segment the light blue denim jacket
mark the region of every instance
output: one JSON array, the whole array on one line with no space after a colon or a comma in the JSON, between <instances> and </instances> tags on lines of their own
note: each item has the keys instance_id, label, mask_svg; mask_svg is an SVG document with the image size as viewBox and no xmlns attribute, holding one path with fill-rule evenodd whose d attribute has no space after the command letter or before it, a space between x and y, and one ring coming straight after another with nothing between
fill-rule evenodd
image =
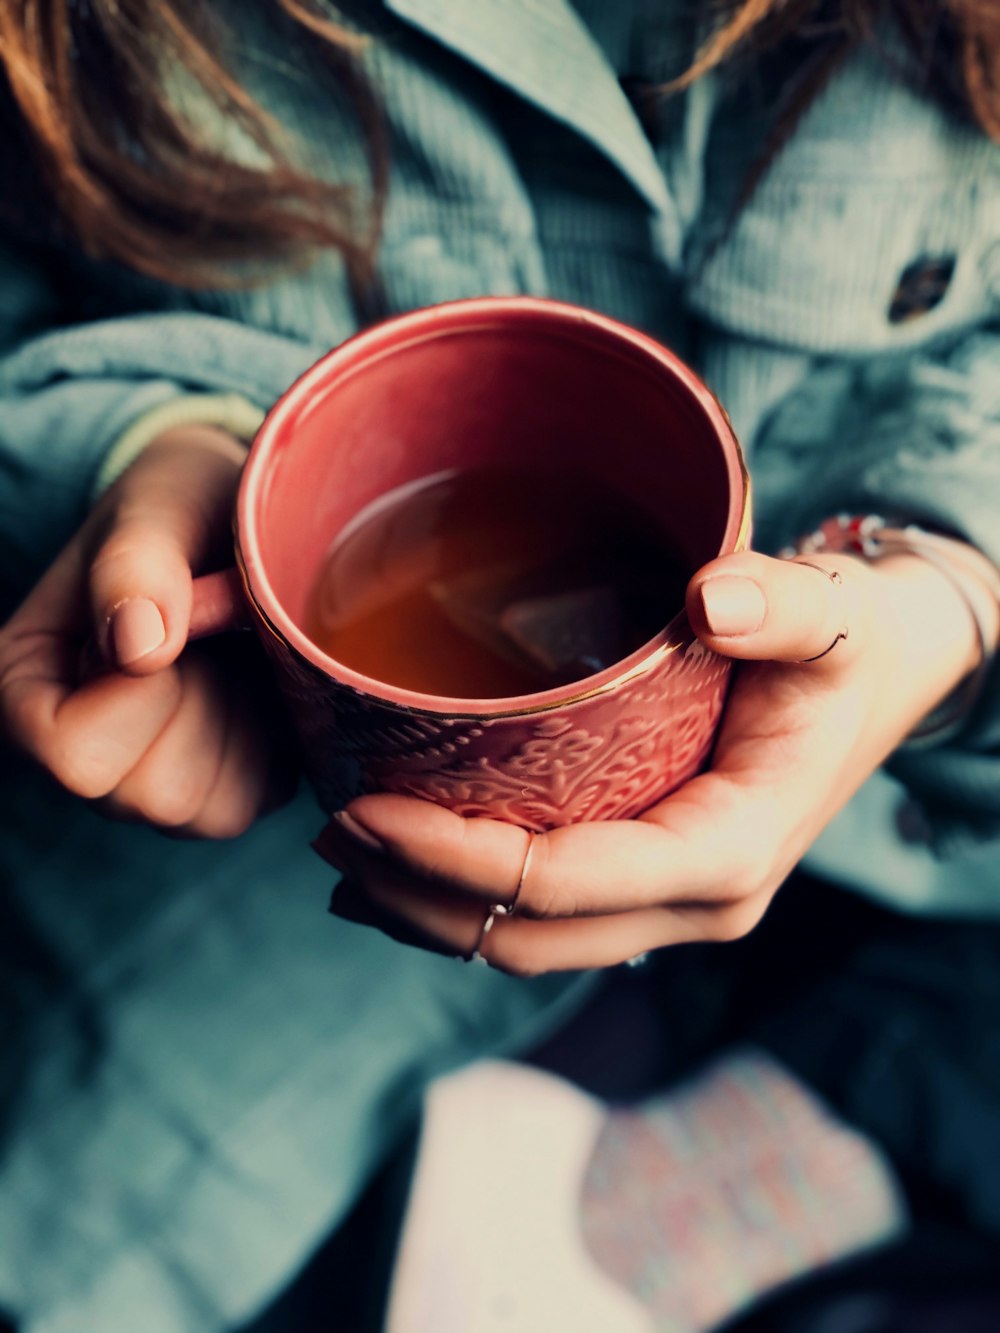
<instances>
[{"instance_id":1,"label":"light blue denim jacket","mask_svg":"<svg viewBox=\"0 0 1000 1333\"><path fill-rule=\"evenodd\" d=\"M889 511L960 531L1000 562L1000 148L911 91L894 61L871 49L854 55L819 97L734 223L733 206L773 119L775 90L769 82L712 77L663 105L654 147L620 85L623 74L653 83L682 69L695 41L686 4L656 0L354 0L349 12L375 36L367 57L391 126L393 168L379 272L388 312L484 293L535 293L586 303L652 332L697 365L732 414L756 484L756 544L769 550L838 509ZM561 995L561 983L533 989L417 956L348 926L316 932L326 874L299 847L317 819L307 800L227 848L160 847L145 831L108 828L78 804L48 791L44 807L26 777L0 831L0 855L33 930L57 959L70 994L90 998L113 1037L99 1075L84 1083L54 1055L34 1067L0 1193L0 1299L20 1308L32 1333L210 1330L246 1314L337 1218L397 1122L389 1094L480 1048L509 1042ZM318 355L356 330L359 317L336 255L254 290L190 293L39 245L0 240L0 578L23 590L83 518L111 450L166 407L217 418L266 408ZM968 733L943 749L901 756L863 790L812 849L812 866L914 911L997 913L1000 908L1000 691L994 686ZM313 53L261 5L226 0L244 80L299 137L314 169L365 186L364 156L352 115ZM895 296L929 260L951 277L938 304L906 322L889 318ZM215 1013L222 990L245 993L249 1023ZM371 974L392 980L381 1008L364 999ZM66 1200L90 1199L79 1227ZM62 999L44 1023L70 1022Z\"/></svg>"},{"instance_id":2,"label":"light blue denim jacket","mask_svg":"<svg viewBox=\"0 0 1000 1333\"><path fill-rule=\"evenodd\" d=\"M712 78L663 108L659 148L652 147L618 81L623 73L654 82L683 67L694 39L681 5L557 0L365 0L355 14L376 35L369 60L392 126L393 175L379 274L389 312L485 292L549 294L597 307L654 333L697 364L727 407L748 454L755 483L757 543L767 550L841 508L895 512L956 529L1000 560L1000 149L910 90L888 51L859 53L824 91L733 226L732 207L772 123L774 96ZM179 396L235 394L264 409L314 357L352 332L358 321L339 260L327 255L306 272L249 292L190 294L64 256L58 278L43 252L1 250L0 499L4 563L27 577L79 523L107 450L139 417ZM973 729L946 751L901 757L893 768L905 789L878 782L817 850L819 861L858 883L921 907L1000 903L1000 858L972 839L1000 828L1000 707L995 693ZM317 170L363 183L364 157L352 117L310 55L266 28L256 5L232 9L240 34L244 76L265 103L299 134ZM942 301L916 318L895 322L888 315L903 275L928 259L955 266ZM972 857L968 873L941 872L944 854Z\"/></svg>"}]
</instances>

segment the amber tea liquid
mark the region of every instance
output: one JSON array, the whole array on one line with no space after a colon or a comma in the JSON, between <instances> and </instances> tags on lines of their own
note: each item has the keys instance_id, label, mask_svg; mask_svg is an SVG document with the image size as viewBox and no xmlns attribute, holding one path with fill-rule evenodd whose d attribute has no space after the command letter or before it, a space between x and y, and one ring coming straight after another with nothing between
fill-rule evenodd
<instances>
[{"instance_id":1,"label":"amber tea liquid","mask_svg":"<svg viewBox=\"0 0 1000 1333\"><path fill-rule=\"evenodd\" d=\"M316 578L307 607L305 630L322 651L362 674L398 687L451 698L502 698L540 691L587 677L622 659L659 632L683 606L684 588L691 572L649 515L632 501L585 477L509 470L482 469L440 474L387 493L359 514L335 541Z\"/></svg>"}]
</instances>

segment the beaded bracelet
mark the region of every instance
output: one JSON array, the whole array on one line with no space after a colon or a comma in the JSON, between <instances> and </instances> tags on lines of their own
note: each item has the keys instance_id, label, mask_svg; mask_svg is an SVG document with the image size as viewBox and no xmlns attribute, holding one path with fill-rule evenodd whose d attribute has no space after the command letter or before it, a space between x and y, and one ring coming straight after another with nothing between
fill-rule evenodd
<instances>
[{"instance_id":1,"label":"beaded bracelet","mask_svg":"<svg viewBox=\"0 0 1000 1333\"><path fill-rule=\"evenodd\" d=\"M984 554L959 540L921 528L917 524L893 525L879 515L841 515L825 520L818 528L779 553L786 558L818 552L847 553L873 561L890 554L913 554L935 566L957 591L973 619L980 647L980 658L976 667L907 738L907 746L938 745L960 733L980 700L996 655L994 639L995 608L1000 605L1000 571ZM985 599L992 599L988 611Z\"/></svg>"}]
</instances>

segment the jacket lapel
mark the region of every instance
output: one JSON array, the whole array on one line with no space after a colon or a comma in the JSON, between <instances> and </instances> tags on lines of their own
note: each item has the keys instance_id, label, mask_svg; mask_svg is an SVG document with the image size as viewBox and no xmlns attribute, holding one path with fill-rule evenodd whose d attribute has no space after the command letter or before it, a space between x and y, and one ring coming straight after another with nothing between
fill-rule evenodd
<instances>
[{"instance_id":1,"label":"jacket lapel","mask_svg":"<svg viewBox=\"0 0 1000 1333\"><path fill-rule=\"evenodd\" d=\"M461 54L507 87L572 128L593 144L618 168L671 231L677 226L676 210L654 154L629 103L604 56L568 0L385 0L386 6L399 17Z\"/></svg>"}]
</instances>

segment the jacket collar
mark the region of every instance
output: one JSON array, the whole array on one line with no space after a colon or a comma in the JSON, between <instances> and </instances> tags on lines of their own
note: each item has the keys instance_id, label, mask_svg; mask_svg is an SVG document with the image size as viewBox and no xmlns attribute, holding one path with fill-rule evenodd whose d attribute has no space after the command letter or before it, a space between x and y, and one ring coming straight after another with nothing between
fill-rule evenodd
<instances>
[{"instance_id":1,"label":"jacket collar","mask_svg":"<svg viewBox=\"0 0 1000 1333\"><path fill-rule=\"evenodd\" d=\"M615 165L666 224L676 226L676 210L655 155L608 62L569 0L385 0L386 6L399 17L456 51L525 99L570 126L599 149Z\"/></svg>"}]
</instances>

